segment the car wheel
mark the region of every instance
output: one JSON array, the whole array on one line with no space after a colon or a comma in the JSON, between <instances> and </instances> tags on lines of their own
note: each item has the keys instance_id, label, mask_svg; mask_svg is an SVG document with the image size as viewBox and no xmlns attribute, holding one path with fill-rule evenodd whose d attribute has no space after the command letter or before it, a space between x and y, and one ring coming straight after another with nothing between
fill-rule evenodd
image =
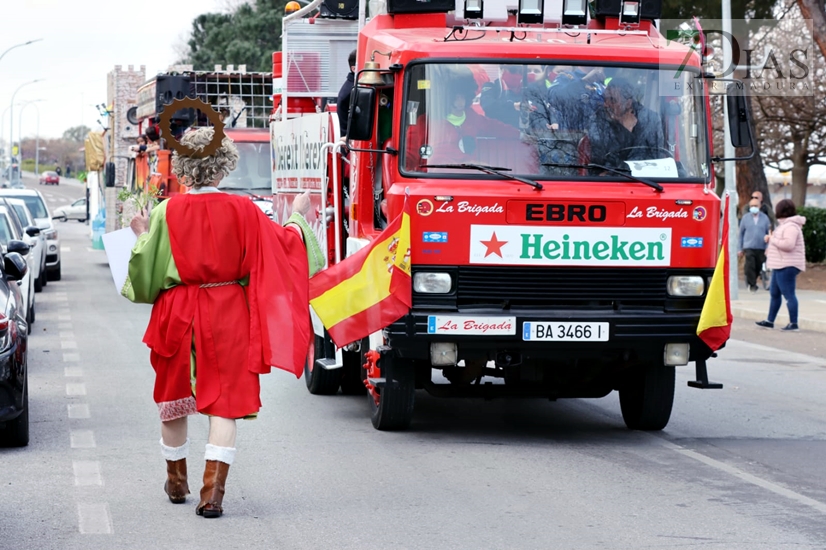
<instances>
[{"instance_id":1,"label":"car wheel","mask_svg":"<svg viewBox=\"0 0 826 550\"><path fill-rule=\"evenodd\" d=\"M48 283L47 269L45 265L44 263L44 265L41 269L40 277L41 279L41 283L42 287L46 287Z\"/></svg>"},{"instance_id":2,"label":"car wheel","mask_svg":"<svg viewBox=\"0 0 826 550\"><path fill-rule=\"evenodd\" d=\"M60 221L65 223L66 222L68 221L68 217L65 215L63 215L60 219Z\"/></svg>"},{"instance_id":3,"label":"car wheel","mask_svg":"<svg viewBox=\"0 0 826 550\"><path fill-rule=\"evenodd\" d=\"M57 265L52 271L48 272L48 279L52 281L57 281L61 280L61 265L59 262Z\"/></svg>"},{"instance_id":4,"label":"car wheel","mask_svg":"<svg viewBox=\"0 0 826 550\"><path fill-rule=\"evenodd\" d=\"M28 390L28 380L26 375L23 390L23 412L15 419L6 423L6 427L0 434L0 440L6 447L23 447L28 445L29 441L29 413Z\"/></svg>"},{"instance_id":5,"label":"car wheel","mask_svg":"<svg viewBox=\"0 0 826 550\"><path fill-rule=\"evenodd\" d=\"M41 272L38 277L34 282L34 288L35 292L42 292L44 284L43 283L43 278L44 280L43 274L44 270L42 269L41 268Z\"/></svg>"}]
</instances>

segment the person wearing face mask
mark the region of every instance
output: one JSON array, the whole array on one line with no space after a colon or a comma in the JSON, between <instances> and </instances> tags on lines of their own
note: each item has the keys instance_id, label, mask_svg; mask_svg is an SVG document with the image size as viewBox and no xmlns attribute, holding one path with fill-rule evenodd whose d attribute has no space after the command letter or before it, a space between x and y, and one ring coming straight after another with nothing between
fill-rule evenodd
<instances>
[{"instance_id":1,"label":"person wearing face mask","mask_svg":"<svg viewBox=\"0 0 826 550\"><path fill-rule=\"evenodd\" d=\"M757 282L757 277L761 272L765 259L766 237L771 231L771 223L767 215L760 210L760 201L752 197L749 203L749 212L741 218L739 229L738 256L745 257L744 272L747 285L750 292L756 293L758 289Z\"/></svg>"},{"instance_id":2,"label":"person wearing face mask","mask_svg":"<svg viewBox=\"0 0 826 550\"><path fill-rule=\"evenodd\" d=\"M520 123L520 109L523 92L523 65L501 65L500 70L500 77L492 82L485 83L482 88L480 98L480 104L486 116L518 128Z\"/></svg>"}]
</instances>

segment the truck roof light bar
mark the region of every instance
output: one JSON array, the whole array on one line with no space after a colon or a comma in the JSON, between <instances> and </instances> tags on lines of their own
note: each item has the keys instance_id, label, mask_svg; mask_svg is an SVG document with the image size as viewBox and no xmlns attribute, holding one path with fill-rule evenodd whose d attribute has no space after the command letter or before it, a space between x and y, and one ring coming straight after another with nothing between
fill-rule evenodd
<instances>
[{"instance_id":1,"label":"truck roof light bar","mask_svg":"<svg viewBox=\"0 0 826 550\"><path fill-rule=\"evenodd\" d=\"M639 25L640 21L640 3L636 0L623 0L620 15L620 23L624 25Z\"/></svg>"},{"instance_id":2,"label":"truck roof light bar","mask_svg":"<svg viewBox=\"0 0 826 550\"><path fill-rule=\"evenodd\" d=\"M532 24L543 23L544 4L543 0L519 0L517 15L517 24Z\"/></svg>"},{"instance_id":3,"label":"truck roof light bar","mask_svg":"<svg viewBox=\"0 0 826 550\"><path fill-rule=\"evenodd\" d=\"M587 0L564 0L561 24L564 26L574 26L585 25L587 22L587 15L588 11L587 6Z\"/></svg>"},{"instance_id":4,"label":"truck roof light bar","mask_svg":"<svg viewBox=\"0 0 826 550\"><path fill-rule=\"evenodd\" d=\"M484 4L483 0L465 0L464 9L464 17L467 19L480 19L484 18Z\"/></svg>"}]
</instances>

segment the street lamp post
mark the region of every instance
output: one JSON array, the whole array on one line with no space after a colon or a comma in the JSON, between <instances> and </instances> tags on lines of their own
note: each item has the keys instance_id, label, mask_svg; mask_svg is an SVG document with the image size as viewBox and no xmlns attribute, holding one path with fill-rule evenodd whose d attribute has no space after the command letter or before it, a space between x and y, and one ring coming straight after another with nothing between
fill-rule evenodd
<instances>
[{"instance_id":1,"label":"street lamp post","mask_svg":"<svg viewBox=\"0 0 826 550\"><path fill-rule=\"evenodd\" d=\"M44 79L34 79L36 80L29 81L22 84L16 89L12 96L10 107L10 135L9 146L10 154L13 150L13 110L14 100L17 92L23 87L27 85L42 81Z\"/></svg>"},{"instance_id":2,"label":"street lamp post","mask_svg":"<svg viewBox=\"0 0 826 550\"><path fill-rule=\"evenodd\" d=\"M18 137L20 141L20 173L22 174L22 119L22 115L26 106L34 104L37 112L36 145L35 150L35 174L39 174L38 167L38 163L39 133L39 107L35 104L45 100L41 99L37 99L28 101L22 104L19 115L18 122Z\"/></svg>"},{"instance_id":3,"label":"street lamp post","mask_svg":"<svg viewBox=\"0 0 826 550\"><path fill-rule=\"evenodd\" d=\"M42 38L39 38L15 45L11 47L6 50L1 54L0 55L0 60L10 51L16 48L24 46L43 40Z\"/></svg>"}]
</instances>

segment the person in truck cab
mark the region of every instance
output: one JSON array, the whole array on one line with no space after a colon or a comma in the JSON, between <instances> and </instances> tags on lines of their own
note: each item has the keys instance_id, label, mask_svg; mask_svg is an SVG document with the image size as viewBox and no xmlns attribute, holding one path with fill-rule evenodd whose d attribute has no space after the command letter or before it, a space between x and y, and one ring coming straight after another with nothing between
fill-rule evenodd
<instances>
[{"instance_id":1,"label":"person in truck cab","mask_svg":"<svg viewBox=\"0 0 826 550\"><path fill-rule=\"evenodd\" d=\"M472 75L463 76L453 78L446 88L447 107L443 118L428 122L428 114L422 114L416 124L409 127L406 148L406 169L416 171L425 170L424 164L475 162L486 162L486 152L495 146L498 139L519 139L519 129L503 122L480 115L470 107L476 94L477 84Z\"/></svg>"},{"instance_id":2,"label":"person in truck cab","mask_svg":"<svg viewBox=\"0 0 826 550\"><path fill-rule=\"evenodd\" d=\"M500 70L500 76L497 80L483 84L480 96L480 103L485 115L518 128L520 124L520 109L523 93L523 65L501 65Z\"/></svg>"},{"instance_id":3,"label":"person in truck cab","mask_svg":"<svg viewBox=\"0 0 826 550\"><path fill-rule=\"evenodd\" d=\"M588 129L588 137L590 144L590 162L613 168L628 168L624 161L657 158L662 158L664 145L663 127L659 116L636 100L637 95L635 87L624 78L616 77L610 80L603 93L604 105L596 111Z\"/></svg>"}]
</instances>

